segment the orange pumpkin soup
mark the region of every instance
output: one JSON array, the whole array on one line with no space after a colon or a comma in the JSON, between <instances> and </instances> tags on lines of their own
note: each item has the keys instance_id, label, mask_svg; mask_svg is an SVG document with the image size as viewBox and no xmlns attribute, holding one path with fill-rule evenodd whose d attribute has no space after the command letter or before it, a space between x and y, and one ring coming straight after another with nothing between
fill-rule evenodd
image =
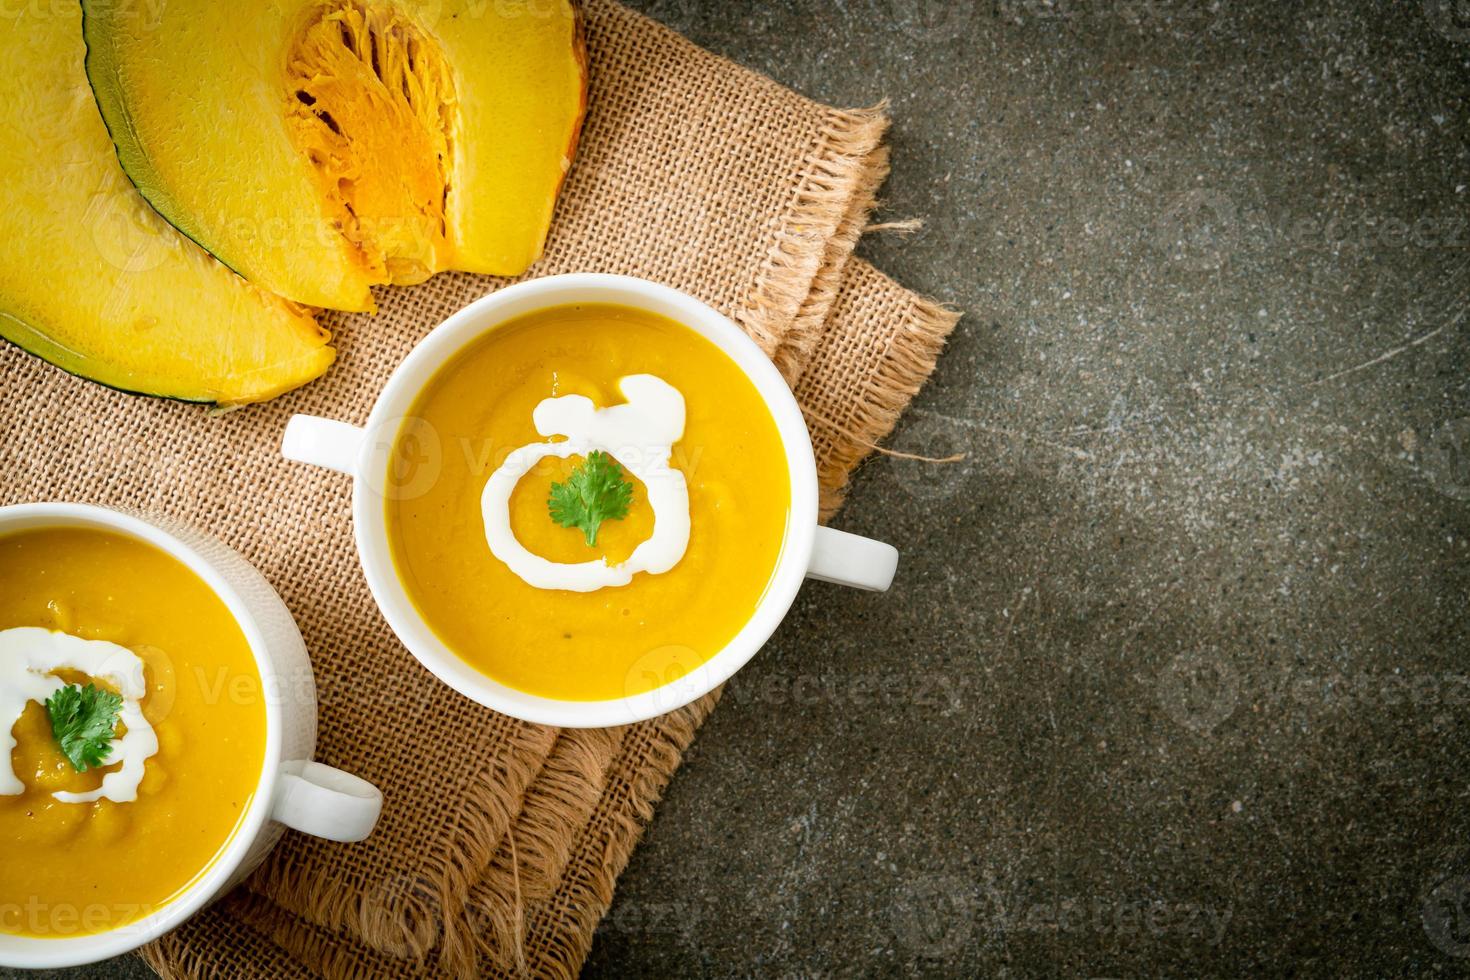
<instances>
[{"instance_id":1,"label":"orange pumpkin soup","mask_svg":"<svg viewBox=\"0 0 1470 980\"><path fill-rule=\"evenodd\" d=\"M426 622L455 654L491 678L528 693L565 700L613 699L641 693L675 680L719 652L741 629L765 593L783 546L790 505L788 465L778 429L756 387L724 352L689 327L646 312L609 304L543 309L496 328L452 357L422 391L396 437L385 497L388 535L399 579ZM507 524L496 537L496 514Z\"/></svg>"},{"instance_id":2,"label":"orange pumpkin soup","mask_svg":"<svg viewBox=\"0 0 1470 980\"><path fill-rule=\"evenodd\" d=\"M187 889L230 840L252 799L263 766L266 738L265 706L258 694L261 680L245 636L225 605L197 576L170 555L136 539L101 530L60 526L0 536L0 674L7 678L9 702L19 713L2 744L15 743L0 764L0 892L0 931L31 936L65 937L116 929L154 912ZM106 716L102 733L84 724L88 707ZM93 741L91 766L81 746L89 734ZM101 710L122 703L120 713Z\"/></svg>"}]
</instances>

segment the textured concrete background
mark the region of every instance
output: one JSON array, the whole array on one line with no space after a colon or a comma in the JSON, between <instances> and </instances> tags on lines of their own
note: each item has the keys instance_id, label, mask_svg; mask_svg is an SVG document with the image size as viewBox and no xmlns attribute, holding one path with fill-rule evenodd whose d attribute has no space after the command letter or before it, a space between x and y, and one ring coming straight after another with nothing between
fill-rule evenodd
<instances>
[{"instance_id":1,"label":"textured concrete background","mask_svg":"<svg viewBox=\"0 0 1470 980\"><path fill-rule=\"evenodd\" d=\"M878 461L862 469L838 526L899 542L906 555L896 590L879 598L811 584L775 641L737 680L695 745L624 879L588 965L588 976L1056 975L1236 975L1263 969L1318 975L1464 974L1470 966L1470 662L1470 330L1464 319L1470 280L1470 7L1457 1L1021 0L949 5L933 0L793 0L756 6L694 0L639 0L636 5L710 47L826 102L856 106L892 98L894 163L885 216L925 218L920 234L869 238L860 251L901 280L969 311L934 377L892 441L896 449L969 458L948 468ZM134 976L126 961L74 976Z\"/></svg>"}]
</instances>

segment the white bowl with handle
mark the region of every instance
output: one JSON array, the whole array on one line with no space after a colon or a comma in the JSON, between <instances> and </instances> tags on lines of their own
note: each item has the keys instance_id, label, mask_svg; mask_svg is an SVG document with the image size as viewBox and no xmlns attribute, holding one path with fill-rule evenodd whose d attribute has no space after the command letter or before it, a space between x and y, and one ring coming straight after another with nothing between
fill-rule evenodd
<instances>
[{"instance_id":1,"label":"white bowl with handle","mask_svg":"<svg viewBox=\"0 0 1470 980\"><path fill-rule=\"evenodd\" d=\"M58 910L77 923L77 935L37 937L0 931L0 965L27 969L58 968L95 962L127 952L172 930L257 867L287 828L335 841L352 842L365 839L373 831L382 808L382 794L367 781L316 762L317 704L313 675L302 636L283 601L259 572L228 546L178 523L77 503L37 503L0 507L0 535L45 528L74 527L103 530L139 540L172 556L197 576L221 599L243 632L259 672L266 717L266 740L263 766L251 801L228 842L187 888L161 908L133 922L105 931L86 932L88 909L43 910L54 926ZM0 897L0 916L34 914L24 907L6 908L14 897Z\"/></svg>"},{"instance_id":2,"label":"white bowl with handle","mask_svg":"<svg viewBox=\"0 0 1470 980\"><path fill-rule=\"evenodd\" d=\"M354 478L352 513L358 555L372 593L388 623L410 652L439 679L469 698L505 714L533 722L564 727L603 727L627 724L663 714L694 701L723 683L754 656L788 611L802 582L808 577L874 591L887 590L895 574L899 553L890 545L819 525L817 476L811 441L799 406L778 370L745 333L725 316L679 290L636 278L597 274L567 274L518 283L471 303L431 331L395 370L378 397L365 426L304 415L293 416L285 430L282 451L290 459L337 470ZM436 635L413 604L396 574L389 544L386 515L387 495L405 492L388 474L394 443L419 394L439 369L459 351L504 323L541 309L572 304L614 304L642 310L679 322L713 342L741 368L762 397L778 429L785 453L790 489L790 516L777 565L764 595L741 630L719 652L663 684L626 697L596 701L559 700L531 694L501 683L462 660Z\"/></svg>"}]
</instances>

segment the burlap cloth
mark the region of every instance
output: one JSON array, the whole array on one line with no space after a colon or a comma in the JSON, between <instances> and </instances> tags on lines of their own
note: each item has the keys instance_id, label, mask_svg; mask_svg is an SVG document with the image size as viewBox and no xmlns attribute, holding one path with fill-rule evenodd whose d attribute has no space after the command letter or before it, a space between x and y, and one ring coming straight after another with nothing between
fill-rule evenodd
<instances>
[{"instance_id":1,"label":"burlap cloth","mask_svg":"<svg viewBox=\"0 0 1470 980\"><path fill-rule=\"evenodd\" d=\"M379 291L380 314L328 317L341 356L325 378L271 403L220 416L186 405L123 395L70 377L8 346L0 354L9 389L3 402L2 502L69 498L185 519L239 549L280 591L301 626L314 661L321 705L319 759L374 781L388 800L379 829L364 845L337 845L290 833L246 885L143 953L165 976L575 975L622 871L658 797L716 696L660 719L609 731L560 731L516 721L483 709L438 683L401 648L377 612L357 564L350 529L350 480L281 459L277 448L287 417L301 411L362 422L388 373L423 335L450 313L504 282L446 274L415 288ZM544 258L530 275L595 270L643 276L686 290L731 316L777 361L806 409L819 462L824 514L834 511L849 472L887 432L930 371L956 315L914 296L851 255L886 169L881 110L843 111L817 105L715 56L608 0L585 3L591 74L590 115Z\"/></svg>"}]
</instances>

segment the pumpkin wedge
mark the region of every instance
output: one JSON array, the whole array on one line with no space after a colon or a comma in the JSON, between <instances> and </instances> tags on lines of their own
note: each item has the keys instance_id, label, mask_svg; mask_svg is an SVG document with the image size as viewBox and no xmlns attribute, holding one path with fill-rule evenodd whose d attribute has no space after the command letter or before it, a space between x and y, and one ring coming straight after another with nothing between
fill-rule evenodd
<instances>
[{"instance_id":1,"label":"pumpkin wedge","mask_svg":"<svg viewBox=\"0 0 1470 980\"><path fill-rule=\"evenodd\" d=\"M441 269L518 276L541 254L558 191L570 164L585 105L585 56L577 10L566 0L291 0L243 4L204 0L83 0L88 75L125 171L160 214L226 264L262 287L304 304L350 310L372 309L371 284L420 282Z\"/></svg>"},{"instance_id":2,"label":"pumpkin wedge","mask_svg":"<svg viewBox=\"0 0 1470 980\"><path fill-rule=\"evenodd\" d=\"M240 404L266 399L318 377L334 359L326 334L306 312L249 284L180 235L152 211L123 174L84 74L80 9L68 4L21 4L0 20L0 172L4 172L0 231L0 336L69 372L124 390L194 401Z\"/></svg>"}]
</instances>

